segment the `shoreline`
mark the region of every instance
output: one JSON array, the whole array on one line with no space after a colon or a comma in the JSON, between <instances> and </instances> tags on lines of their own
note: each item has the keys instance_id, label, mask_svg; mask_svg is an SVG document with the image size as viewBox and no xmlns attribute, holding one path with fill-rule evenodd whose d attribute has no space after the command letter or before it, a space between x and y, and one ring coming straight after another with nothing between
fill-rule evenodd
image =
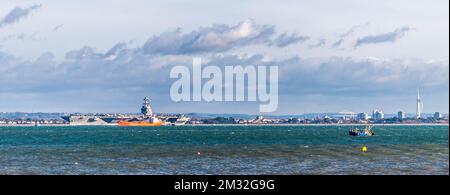
<instances>
[{"instance_id":1,"label":"shoreline","mask_svg":"<svg viewBox=\"0 0 450 195\"><path fill-rule=\"evenodd\" d=\"M355 123L353 124L188 124L183 126L364 126L369 124L361 124ZM371 124L369 125L378 126L449 126L449 124L448 123L444 124L436 123L421 123L419 124Z\"/></svg>"},{"instance_id":2,"label":"shoreline","mask_svg":"<svg viewBox=\"0 0 450 195\"><path fill-rule=\"evenodd\" d=\"M351 124L192 124L176 125L177 127L180 126L192 126L190 127L197 126L364 126L369 124L363 124L353 123ZM104 126L102 127L111 126L119 126L117 125L81 125L59 124L47 124L37 125L37 126L33 124L16 124L12 125L0 124L0 127L70 127L97 126ZM378 126L449 126L449 123L419 123L415 124L371 124L369 125ZM164 126L165 125L159 127L174 127L169 125Z\"/></svg>"}]
</instances>

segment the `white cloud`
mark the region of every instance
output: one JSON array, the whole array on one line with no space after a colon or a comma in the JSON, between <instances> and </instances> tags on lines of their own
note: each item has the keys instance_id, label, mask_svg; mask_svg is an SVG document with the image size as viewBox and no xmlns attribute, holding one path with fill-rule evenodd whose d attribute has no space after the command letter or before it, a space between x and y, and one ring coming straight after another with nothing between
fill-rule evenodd
<instances>
[{"instance_id":1,"label":"white cloud","mask_svg":"<svg viewBox=\"0 0 450 195\"><path fill-rule=\"evenodd\" d=\"M274 33L274 27L270 25L258 25L252 19L248 19L234 26L220 25L216 25L209 27L205 27L189 33L182 33L180 28L174 31L164 33L158 36L154 36L147 41L143 47L144 52L148 54L160 54L164 55L169 54L187 54L207 52L220 52L229 50L235 47L244 47L248 45L258 44L266 42Z\"/></svg>"}]
</instances>

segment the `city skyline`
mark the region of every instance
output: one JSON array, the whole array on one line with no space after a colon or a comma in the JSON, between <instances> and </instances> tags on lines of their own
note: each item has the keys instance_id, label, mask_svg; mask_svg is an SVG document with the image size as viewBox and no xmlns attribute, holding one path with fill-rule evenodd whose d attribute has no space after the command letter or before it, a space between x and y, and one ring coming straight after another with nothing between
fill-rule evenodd
<instances>
[{"instance_id":1,"label":"city skyline","mask_svg":"<svg viewBox=\"0 0 450 195\"><path fill-rule=\"evenodd\" d=\"M417 88L420 88L421 101L425 105L423 113L449 113L449 36L448 1L384 1L380 2L360 1L320 2L290 1L286 4L273 1L250 1L233 3L193 1L188 4L178 0L160 2L135 0L130 2L114 1L93 1L61 2L53 0L31 1L0 1L0 82L5 83L0 88L0 112L130 112L136 112L142 97L149 96L156 113L219 113L258 114L258 102L172 102L168 90L173 81L169 77L169 70L175 66L190 66L194 57L203 58L205 66L216 65L222 67L230 65L279 65L279 105L275 115L306 113L319 113L348 111L370 113L377 108L386 113L417 113Z\"/></svg>"}]
</instances>

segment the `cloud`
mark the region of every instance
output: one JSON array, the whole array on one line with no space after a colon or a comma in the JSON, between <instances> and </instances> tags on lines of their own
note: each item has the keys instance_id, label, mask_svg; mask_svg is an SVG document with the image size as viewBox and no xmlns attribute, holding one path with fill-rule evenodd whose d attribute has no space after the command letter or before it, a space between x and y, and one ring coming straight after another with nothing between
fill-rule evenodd
<instances>
[{"instance_id":1,"label":"cloud","mask_svg":"<svg viewBox=\"0 0 450 195\"><path fill-rule=\"evenodd\" d=\"M355 31L361 28L368 26L370 23L371 22L366 22L366 23L358 25L356 25L352 26L349 30L345 32L338 36L341 38L345 38L354 34Z\"/></svg>"},{"instance_id":2,"label":"cloud","mask_svg":"<svg viewBox=\"0 0 450 195\"><path fill-rule=\"evenodd\" d=\"M56 26L52 29L52 32L55 32L62 28L64 25L65 24L61 24Z\"/></svg>"},{"instance_id":3,"label":"cloud","mask_svg":"<svg viewBox=\"0 0 450 195\"><path fill-rule=\"evenodd\" d=\"M206 63L213 65L278 65L280 72L279 79L280 95L308 95L319 94L323 95L356 96L368 96L375 95L382 96L403 94L410 90L414 90L418 86L423 86L429 89L444 90L448 87L449 75L448 61L429 61L418 59L385 59L369 58L361 59L345 57L313 58L308 58L304 59L297 56L281 59L265 60L269 57L259 54L254 55L220 55L214 56Z\"/></svg>"},{"instance_id":4,"label":"cloud","mask_svg":"<svg viewBox=\"0 0 450 195\"><path fill-rule=\"evenodd\" d=\"M412 29L409 27L403 27L398 29L397 29L394 31L376 35L371 35L360 38L356 41L355 47L358 47L363 45L372 44L384 43L389 42L393 43L402 38L406 33Z\"/></svg>"},{"instance_id":5,"label":"cloud","mask_svg":"<svg viewBox=\"0 0 450 195\"><path fill-rule=\"evenodd\" d=\"M275 46L281 48L287 47L289 45L305 41L311 38L307 37L308 36L301 36L294 33L293 33L289 35L286 33L284 33L280 35L274 40L268 42L268 45L271 46Z\"/></svg>"},{"instance_id":6,"label":"cloud","mask_svg":"<svg viewBox=\"0 0 450 195\"><path fill-rule=\"evenodd\" d=\"M2 65L0 69L0 82L9 83L0 87L0 92L15 91L48 91L73 90L90 88L99 90L111 88L154 87L162 89L169 86L170 82L168 75L170 67L177 65L191 66L192 57L184 55L149 55L144 53L142 47L130 48L124 43L119 43L103 53L91 47L86 47L68 52L65 59L61 61L56 61L52 53L46 53L34 61L25 60L0 52L0 61ZM297 57L293 57L285 59L272 59L268 56L258 54L248 55L227 54L223 55L210 55L202 55L206 64L222 65L278 65L280 69L280 85L284 89L284 93L290 92L301 93L323 93L344 92L350 94L362 94L372 92L399 91L403 89L414 88L418 85L426 85L431 87L442 86L448 83L448 62L417 60L419 59L401 60L360 59L334 57L330 58L304 59Z\"/></svg>"},{"instance_id":7,"label":"cloud","mask_svg":"<svg viewBox=\"0 0 450 195\"><path fill-rule=\"evenodd\" d=\"M336 48L339 47L344 43L345 39L343 38L342 38L338 40L332 44L332 47Z\"/></svg>"},{"instance_id":8,"label":"cloud","mask_svg":"<svg viewBox=\"0 0 450 195\"><path fill-rule=\"evenodd\" d=\"M235 47L242 47L266 42L274 33L274 27L270 25L258 25L252 20L248 19L234 26L220 25L216 25L209 27L199 28L201 29L187 33L182 33L180 28L174 31L164 33L158 36L154 36L147 41L143 47L143 51L148 54L159 54L163 55L172 54L190 54L206 52L221 52L229 50Z\"/></svg>"},{"instance_id":9,"label":"cloud","mask_svg":"<svg viewBox=\"0 0 450 195\"><path fill-rule=\"evenodd\" d=\"M366 22L366 23L358 25L356 25L352 26L349 30L339 35L339 39L332 44L332 47L340 47L348 37L352 36L356 30L360 29L369 25L370 23L371 22Z\"/></svg>"},{"instance_id":10,"label":"cloud","mask_svg":"<svg viewBox=\"0 0 450 195\"><path fill-rule=\"evenodd\" d=\"M130 48L126 43L118 43L109 50L102 52L90 47L86 47L68 52L64 60L56 60L52 53L45 53L35 60L26 60L4 53L0 53L0 82L9 84L0 86L0 93L12 95L23 94L23 98L34 96L39 97L43 101L48 99L53 102L48 104L64 109L67 102L78 109L82 108L94 109L86 105L96 104L98 113L111 107L102 104L103 101L115 102L125 98L129 100L135 97L137 102L141 96L149 95L161 105L173 106L169 96L169 89L173 81L168 77L171 67L178 65L192 66L192 56L186 55L150 55L143 53L142 47ZM360 59L340 57L320 58L301 58L297 56L279 59L261 54L223 54L201 55L205 66L210 65L279 65L279 90L280 98L296 98L319 96L326 98L351 98L396 97L415 90L417 86L422 86L428 90L429 95L436 92L448 91L449 73L448 61L428 61L417 59L398 60L394 59L386 60L372 58ZM215 112L206 108L198 111ZM286 102L279 105L289 104L293 102ZM130 104L126 104L125 108L130 108ZM57 94L58 100L52 97ZM326 99L327 103L334 99Z\"/></svg>"},{"instance_id":11,"label":"cloud","mask_svg":"<svg viewBox=\"0 0 450 195\"><path fill-rule=\"evenodd\" d=\"M48 101L47 105L64 109L69 101L71 107L93 109L92 104L99 104L95 111L100 112L108 108L115 110L115 105L100 105L109 102L119 103L137 97L135 101L147 94L164 106L170 106L174 104L170 99L168 90L173 81L168 77L171 67L178 65L192 66L192 56L202 57L205 65L279 65L279 93L281 98L299 99L306 96L320 96L325 98L324 102L334 102L333 97L344 99L355 96L364 100L375 97L396 97L422 86L432 93L448 92L449 72L448 61L430 61L418 59L359 59L347 57L312 58L301 58L297 56L282 58L267 55L238 53L234 48L260 44L264 46L284 47L303 41L299 35L283 33L274 39L274 27L270 25L257 25L250 19L233 26L219 25L203 28L187 33L176 30L152 37L142 45L132 47L126 43L118 43L108 50L100 51L93 47L87 46L67 52L64 59L57 60L52 53L45 53L35 60L22 59L9 54L0 52L0 83L9 83L5 85L0 85L0 92L3 97L23 97L20 102L28 102L26 98L34 97L33 102L40 98L43 102ZM310 47L321 47L326 44L326 40L322 38ZM205 110L195 110L210 112L218 111L204 106ZM282 104L291 104L296 102L282 101ZM402 29L394 31L401 34ZM129 104L124 103L125 107L129 108Z\"/></svg>"},{"instance_id":12,"label":"cloud","mask_svg":"<svg viewBox=\"0 0 450 195\"><path fill-rule=\"evenodd\" d=\"M327 39L321 38L314 44L310 45L309 44L309 48L314 48L323 47L325 46L327 41L325 40Z\"/></svg>"},{"instance_id":13,"label":"cloud","mask_svg":"<svg viewBox=\"0 0 450 195\"><path fill-rule=\"evenodd\" d=\"M19 33L15 34L11 34L6 36L2 38L0 38L1 41L18 40L23 41L27 40L36 41L43 40L43 38L38 36L39 33L37 32L32 33L34 34Z\"/></svg>"},{"instance_id":14,"label":"cloud","mask_svg":"<svg viewBox=\"0 0 450 195\"><path fill-rule=\"evenodd\" d=\"M41 4L37 4L26 8L16 7L7 14L4 18L0 20L0 28L4 28L3 27L17 22L29 15L32 12L38 9L43 6Z\"/></svg>"},{"instance_id":15,"label":"cloud","mask_svg":"<svg viewBox=\"0 0 450 195\"><path fill-rule=\"evenodd\" d=\"M284 69L280 68L283 79L281 86L295 94L316 94L342 96L359 96L364 97L373 95L378 97L402 95L418 86L425 86L430 89L443 90L448 87L449 71L447 66L448 62L434 62L430 63L419 59L413 59L405 60L393 59L385 60L344 58L340 57L330 57L332 58L308 59L294 58L289 61ZM297 89L296 86L303 86Z\"/></svg>"},{"instance_id":16,"label":"cloud","mask_svg":"<svg viewBox=\"0 0 450 195\"><path fill-rule=\"evenodd\" d=\"M4 53L0 53L0 82L9 84L0 86L0 92L20 92L29 91L40 92L47 91L82 90L130 89L134 88L147 89L154 91L163 91L169 87L171 83L168 74L172 66L179 65L191 66L193 55L150 55L144 52L145 47L130 48L126 43L119 43L103 52L87 46L80 49L67 52L64 60L56 61L52 53L46 53L34 61L26 60ZM445 89L449 79L448 61L427 61L418 59L390 60L383 60L374 58L362 59L339 57L303 59L297 56L283 59L279 59L260 54L202 54L204 63L211 65L278 65L280 70L280 93L291 94L338 94L342 95L384 93L389 92L394 95L405 90L414 89L418 86Z\"/></svg>"}]
</instances>

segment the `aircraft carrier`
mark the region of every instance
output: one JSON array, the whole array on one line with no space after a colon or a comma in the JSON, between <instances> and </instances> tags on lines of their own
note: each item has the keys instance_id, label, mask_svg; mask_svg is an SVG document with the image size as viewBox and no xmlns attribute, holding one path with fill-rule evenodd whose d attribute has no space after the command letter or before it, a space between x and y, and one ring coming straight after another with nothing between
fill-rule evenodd
<instances>
[{"instance_id":1,"label":"aircraft carrier","mask_svg":"<svg viewBox=\"0 0 450 195\"><path fill-rule=\"evenodd\" d=\"M172 126L183 125L190 121L190 118L180 114L176 115L172 114L159 114L161 115L154 114L149 102L149 99L145 96L143 105L141 108L141 114L73 114L60 117L73 126L105 126L110 125L114 126L125 123L127 124L132 123L136 121L141 121L146 119L150 117L161 122L161 125L168 126Z\"/></svg>"}]
</instances>

